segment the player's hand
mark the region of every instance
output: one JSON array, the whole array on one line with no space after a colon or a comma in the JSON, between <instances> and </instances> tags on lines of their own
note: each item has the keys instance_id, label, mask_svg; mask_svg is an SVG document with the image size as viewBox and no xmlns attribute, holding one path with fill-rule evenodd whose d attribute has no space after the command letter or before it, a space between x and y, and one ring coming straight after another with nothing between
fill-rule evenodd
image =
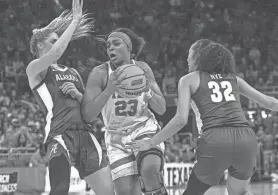
<instances>
[{"instance_id":1,"label":"player's hand","mask_svg":"<svg viewBox=\"0 0 278 195\"><path fill-rule=\"evenodd\" d=\"M122 86L121 83L126 77L126 75L122 72L124 72L123 69L118 68L112 73L111 74L108 81L107 88L109 91L114 92L118 89L117 88Z\"/></svg>"},{"instance_id":2,"label":"player's hand","mask_svg":"<svg viewBox=\"0 0 278 195\"><path fill-rule=\"evenodd\" d=\"M145 92L149 91L151 83L151 79L150 79L152 76L148 68L149 67L147 67L144 65L140 63L136 64L144 71L146 79L146 86L144 90L142 91Z\"/></svg>"},{"instance_id":3,"label":"player's hand","mask_svg":"<svg viewBox=\"0 0 278 195\"><path fill-rule=\"evenodd\" d=\"M75 83L70 82L66 82L64 83L63 84L63 85L59 87L62 91L65 94L69 94L72 98L76 98L82 94L78 91L78 90L74 84Z\"/></svg>"},{"instance_id":4,"label":"player's hand","mask_svg":"<svg viewBox=\"0 0 278 195\"><path fill-rule=\"evenodd\" d=\"M73 20L78 21L80 21L82 17L82 16L83 0L72 0L72 8L73 16Z\"/></svg>"},{"instance_id":5,"label":"player's hand","mask_svg":"<svg viewBox=\"0 0 278 195\"><path fill-rule=\"evenodd\" d=\"M151 139L147 140L136 140L132 142L128 143L125 144L125 148L127 149L131 149L141 151L150 150L148 149L152 148Z\"/></svg>"}]
</instances>

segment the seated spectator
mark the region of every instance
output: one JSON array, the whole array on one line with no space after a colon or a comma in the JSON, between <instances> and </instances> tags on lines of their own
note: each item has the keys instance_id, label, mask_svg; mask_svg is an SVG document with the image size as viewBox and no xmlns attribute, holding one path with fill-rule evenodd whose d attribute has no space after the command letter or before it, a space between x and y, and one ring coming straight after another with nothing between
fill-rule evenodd
<instances>
[{"instance_id":1,"label":"seated spectator","mask_svg":"<svg viewBox=\"0 0 278 195\"><path fill-rule=\"evenodd\" d=\"M268 132L270 131L266 128L265 130L264 128L264 134L261 138L263 146L263 150L264 166L264 173L265 175L269 175L271 170L272 162L272 157L274 154L274 145L275 139L273 135Z\"/></svg>"},{"instance_id":2,"label":"seated spectator","mask_svg":"<svg viewBox=\"0 0 278 195\"><path fill-rule=\"evenodd\" d=\"M42 143L38 144L40 145L36 152L33 154L30 160L30 164L31 162L32 166L37 167L43 167L47 166L48 161L48 157L46 156L46 152L44 146L44 144Z\"/></svg>"},{"instance_id":3,"label":"seated spectator","mask_svg":"<svg viewBox=\"0 0 278 195\"><path fill-rule=\"evenodd\" d=\"M253 65L249 65L247 70L246 71L246 78L249 83L249 84L254 85L254 84L256 81L258 75L258 71L254 69L254 66Z\"/></svg>"},{"instance_id":4,"label":"seated spectator","mask_svg":"<svg viewBox=\"0 0 278 195\"><path fill-rule=\"evenodd\" d=\"M173 69L168 69L164 76L163 80L162 81L162 90L165 96L169 95L173 95L176 94L177 90L177 81L176 76L175 76L173 71L171 70Z\"/></svg>"},{"instance_id":5,"label":"seated spectator","mask_svg":"<svg viewBox=\"0 0 278 195\"><path fill-rule=\"evenodd\" d=\"M255 87L256 89L261 90L265 89L267 86L264 82L264 80L260 77L259 76L257 83L256 81Z\"/></svg>"},{"instance_id":6,"label":"seated spectator","mask_svg":"<svg viewBox=\"0 0 278 195\"><path fill-rule=\"evenodd\" d=\"M172 152L169 144L166 144L165 151L166 162L170 163L171 162L176 162L177 158L176 154Z\"/></svg>"}]
</instances>

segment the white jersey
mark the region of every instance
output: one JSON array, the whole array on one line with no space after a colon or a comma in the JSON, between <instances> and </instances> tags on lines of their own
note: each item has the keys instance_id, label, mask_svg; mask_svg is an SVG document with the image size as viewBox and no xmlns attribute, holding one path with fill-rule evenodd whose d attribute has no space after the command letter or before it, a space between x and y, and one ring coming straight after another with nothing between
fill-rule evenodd
<instances>
[{"instance_id":1,"label":"white jersey","mask_svg":"<svg viewBox=\"0 0 278 195\"><path fill-rule=\"evenodd\" d=\"M139 128L146 127L148 128L157 127L158 124L153 113L148 109L148 100L145 93L142 93L139 97L133 98L126 98L115 92L109 99L106 104L101 111L105 127L108 130L114 130L119 131L131 129L133 131ZM108 73L108 78L113 71L112 70L109 62L107 63ZM134 65L136 63L133 61Z\"/></svg>"}]
</instances>

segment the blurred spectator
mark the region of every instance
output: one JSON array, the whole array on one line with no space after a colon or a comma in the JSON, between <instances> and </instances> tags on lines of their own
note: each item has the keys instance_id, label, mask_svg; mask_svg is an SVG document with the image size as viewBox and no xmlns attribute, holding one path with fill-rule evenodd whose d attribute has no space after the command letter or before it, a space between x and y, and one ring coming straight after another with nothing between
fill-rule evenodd
<instances>
[{"instance_id":1,"label":"blurred spectator","mask_svg":"<svg viewBox=\"0 0 278 195\"><path fill-rule=\"evenodd\" d=\"M274 143L275 139L273 135L269 133L269 131L268 129L264 129L264 133L261 137L262 142L263 146L263 150L264 166L264 173L265 175L269 175L271 170L270 171L272 161L272 157L274 154Z\"/></svg>"},{"instance_id":2,"label":"blurred spectator","mask_svg":"<svg viewBox=\"0 0 278 195\"><path fill-rule=\"evenodd\" d=\"M40 143L40 145L36 152L33 154L30 160L31 167L32 166L37 167L41 166L45 167L47 165L48 161L48 156L47 158L46 153L43 143Z\"/></svg>"},{"instance_id":3,"label":"blurred spectator","mask_svg":"<svg viewBox=\"0 0 278 195\"><path fill-rule=\"evenodd\" d=\"M177 88L177 80L175 75L174 74L174 69L170 68L165 70L167 71L166 72L162 81L162 89L165 96L170 95L175 95L177 91L176 92Z\"/></svg>"}]
</instances>

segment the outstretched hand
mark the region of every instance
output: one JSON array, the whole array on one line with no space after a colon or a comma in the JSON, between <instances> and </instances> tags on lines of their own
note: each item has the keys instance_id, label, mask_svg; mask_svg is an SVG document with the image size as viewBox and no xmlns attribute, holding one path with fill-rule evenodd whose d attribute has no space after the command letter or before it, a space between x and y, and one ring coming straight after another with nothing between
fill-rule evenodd
<instances>
[{"instance_id":1,"label":"outstretched hand","mask_svg":"<svg viewBox=\"0 0 278 195\"><path fill-rule=\"evenodd\" d=\"M82 17L82 16L83 0L72 0L72 5L73 19L79 21Z\"/></svg>"},{"instance_id":2,"label":"outstretched hand","mask_svg":"<svg viewBox=\"0 0 278 195\"><path fill-rule=\"evenodd\" d=\"M149 150L152 146L150 138L149 140L136 140L132 142L128 143L125 144L125 148L127 149L131 149L141 151Z\"/></svg>"}]
</instances>

